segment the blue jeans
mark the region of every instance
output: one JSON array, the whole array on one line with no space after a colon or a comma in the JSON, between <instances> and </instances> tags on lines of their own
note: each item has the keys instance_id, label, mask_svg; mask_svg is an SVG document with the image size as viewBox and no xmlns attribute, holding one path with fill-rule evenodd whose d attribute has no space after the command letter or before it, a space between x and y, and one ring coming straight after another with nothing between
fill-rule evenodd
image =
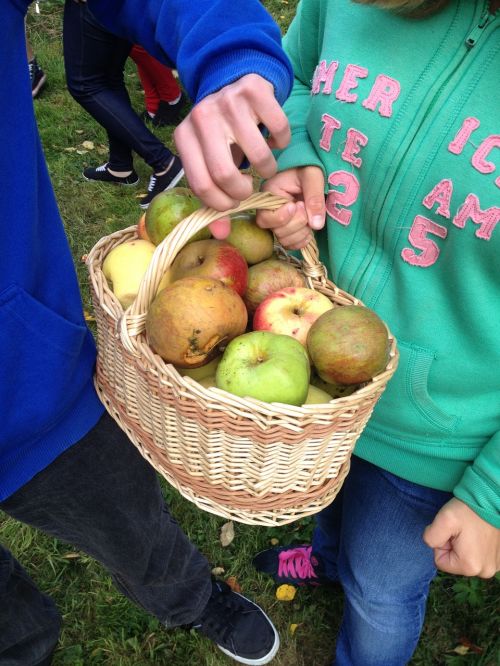
<instances>
[{"instance_id":1,"label":"blue jeans","mask_svg":"<svg viewBox=\"0 0 500 666\"><path fill-rule=\"evenodd\" d=\"M106 567L118 589L136 604L155 616L166 626L176 626L192 622L205 607L211 592L210 565L188 539L170 514L164 502L156 473L106 413L89 433L0 505L7 514L67 543L89 554ZM35 583L7 549L0 547L0 666L38 666L45 663L58 641L61 619L53 601L38 589Z\"/></svg>"},{"instance_id":2,"label":"blue jeans","mask_svg":"<svg viewBox=\"0 0 500 666\"><path fill-rule=\"evenodd\" d=\"M345 594L344 613L337 640L335 666L402 666L408 663L417 645L424 619L426 602L431 581L436 574L432 551L422 540L423 531L439 510L452 496L448 493L421 486L402 479L354 456L350 472L338 496L331 505L318 514L313 540L313 552L321 557L328 577L341 583Z\"/></svg>"},{"instance_id":3,"label":"blue jeans","mask_svg":"<svg viewBox=\"0 0 500 666\"><path fill-rule=\"evenodd\" d=\"M132 47L131 43L108 32L95 20L86 5L67 0L65 4L63 30L64 60L68 90L73 98L107 131L109 146L109 168L118 171L129 171L133 169L133 150L157 173L165 170L171 162L173 154L147 127L133 109L124 81L124 71L125 63Z\"/></svg>"}]
</instances>

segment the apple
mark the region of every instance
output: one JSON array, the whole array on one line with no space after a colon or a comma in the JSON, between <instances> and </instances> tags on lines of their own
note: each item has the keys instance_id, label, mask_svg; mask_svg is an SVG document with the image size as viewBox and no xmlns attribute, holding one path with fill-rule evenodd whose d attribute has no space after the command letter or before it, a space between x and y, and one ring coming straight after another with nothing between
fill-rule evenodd
<instances>
[{"instance_id":1,"label":"apple","mask_svg":"<svg viewBox=\"0 0 500 666\"><path fill-rule=\"evenodd\" d=\"M305 346L309 329L317 318L325 312L333 308L333 304L327 296L316 290L304 287L287 287L271 294L261 302L254 313L253 322L253 330L266 330L276 333L289 335L295 338Z\"/></svg>"},{"instance_id":2,"label":"apple","mask_svg":"<svg viewBox=\"0 0 500 666\"><path fill-rule=\"evenodd\" d=\"M188 376L198 381L199 381L209 376L215 376L215 372L220 360L221 356L217 356L203 365L195 368L179 368L178 371L182 376Z\"/></svg>"},{"instance_id":3,"label":"apple","mask_svg":"<svg viewBox=\"0 0 500 666\"><path fill-rule=\"evenodd\" d=\"M277 402L295 405L302 405L306 399L309 387L310 365L306 350L301 343L289 336L276 334L266 331L253 331L234 338L228 345L216 370L216 379L217 387L239 396L256 398L265 402Z\"/></svg>"},{"instance_id":4,"label":"apple","mask_svg":"<svg viewBox=\"0 0 500 666\"><path fill-rule=\"evenodd\" d=\"M136 239L119 244L112 248L104 259L102 266L103 273L108 281L113 292L124 309L128 308L137 296L141 282L155 252L156 246L149 241L141 239Z\"/></svg>"},{"instance_id":5,"label":"apple","mask_svg":"<svg viewBox=\"0 0 500 666\"><path fill-rule=\"evenodd\" d=\"M235 213L230 216L231 224L231 230L229 235L225 240L235 246L243 255L248 265L252 265L268 259L272 256L274 249L274 237L272 232L268 229L262 229L257 225L255 213L245 212Z\"/></svg>"},{"instance_id":6,"label":"apple","mask_svg":"<svg viewBox=\"0 0 500 666\"><path fill-rule=\"evenodd\" d=\"M329 394L331 398L336 399L342 397L348 396L355 392L362 385L358 384L347 385L336 383L326 382L319 377L314 368L311 375L311 385Z\"/></svg>"},{"instance_id":7,"label":"apple","mask_svg":"<svg viewBox=\"0 0 500 666\"><path fill-rule=\"evenodd\" d=\"M193 193L189 188L181 187L175 187L158 194L154 197L145 213L145 226L147 234L152 242L157 245L170 233L179 222L201 207L201 202ZM210 238L211 234L207 227L196 233L189 242L202 239Z\"/></svg>"},{"instance_id":8,"label":"apple","mask_svg":"<svg viewBox=\"0 0 500 666\"><path fill-rule=\"evenodd\" d=\"M215 374L214 374L198 379L198 383L206 388L209 388L216 387L216 379Z\"/></svg>"},{"instance_id":9,"label":"apple","mask_svg":"<svg viewBox=\"0 0 500 666\"><path fill-rule=\"evenodd\" d=\"M385 369L388 364L390 344L387 327L374 311L366 307L358 305L350 305L337 307L324 313L314 322L309 331L307 339L307 348L318 375L326 382L349 385L366 382Z\"/></svg>"},{"instance_id":10,"label":"apple","mask_svg":"<svg viewBox=\"0 0 500 666\"><path fill-rule=\"evenodd\" d=\"M310 383L306 399L304 404L318 404L327 403L332 400L332 396L325 391L311 384Z\"/></svg>"},{"instance_id":11,"label":"apple","mask_svg":"<svg viewBox=\"0 0 500 666\"><path fill-rule=\"evenodd\" d=\"M247 323L247 311L242 299L235 291L218 280L200 275L177 280L158 293L151 303L146 316L145 327L148 342L154 352L178 368L193 368L202 366L221 354L228 342L245 331Z\"/></svg>"},{"instance_id":12,"label":"apple","mask_svg":"<svg viewBox=\"0 0 500 666\"><path fill-rule=\"evenodd\" d=\"M137 226L137 232L138 238L145 240L147 240L151 242L151 240L148 235L147 232L145 224L145 213L143 213L139 219Z\"/></svg>"},{"instance_id":13,"label":"apple","mask_svg":"<svg viewBox=\"0 0 500 666\"><path fill-rule=\"evenodd\" d=\"M248 274L248 286L243 298L247 307L249 314L253 315L259 304L270 294L286 287L305 287L306 283L305 279L301 272L294 266L290 263L276 258L271 258L249 267Z\"/></svg>"},{"instance_id":14,"label":"apple","mask_svg":"<svg viewBox=\"0 0 500 666\"><path fill-rule=\"evenodd\" d=\"M185 246L178 253L171 266L171 279L175 280L190 276L204 276L220 280L225 284L233 289L241 296L245 293L248 281L248 266L242 254L232 245L223 240L209 239L196 241Z\"/></svg>"}]
</instances>

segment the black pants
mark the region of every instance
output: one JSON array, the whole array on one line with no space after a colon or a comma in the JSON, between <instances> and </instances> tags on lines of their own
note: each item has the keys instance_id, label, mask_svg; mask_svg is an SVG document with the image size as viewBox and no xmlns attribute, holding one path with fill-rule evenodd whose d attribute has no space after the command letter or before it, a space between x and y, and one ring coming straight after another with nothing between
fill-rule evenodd
<instances>
[{"instance_id":1,"label":"black pants","mask_svg":"<svg viewBox=\"0 0 500 666\"><path fill-rule=\"evenodd\" d=\"M1 509L11 516L88 553L107 568L119 590L134 602L156 617L166 626L176 626L193 621L205 606L211 591L209 564L188 539L171 516L163 499L156 474L110 417L106 414L90 433L0 505ZM8 550L0 547L0 666L33 666L41 664L57 643L61 619L52 601L41 593L25 571Z\"/></svg>"},{"instance_id":2,"label":"black pants","mask_svg":"<svg viewBox=\"0 0 500 666\"><path fill-rule=\"evenodd\" d=\"M133 109L124 81L124 71L125 63L132 47L131 43L108 32L93 17L86 5L67 0L65 6L63 32L65 70L68 89L73 97L107 132L109 145L109 168L118 171L127 171L133 168L133 150L156 172L161 172L170 164L173 154L147 127Z\"/></svg>"}]
</instances>

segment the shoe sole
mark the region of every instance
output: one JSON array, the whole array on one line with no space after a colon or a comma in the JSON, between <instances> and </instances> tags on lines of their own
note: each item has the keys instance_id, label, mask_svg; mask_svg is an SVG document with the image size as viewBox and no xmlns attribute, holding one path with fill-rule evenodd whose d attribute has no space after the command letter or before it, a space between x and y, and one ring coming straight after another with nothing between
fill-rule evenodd
<instances>
[{"instance_id":1,"label":"shoe sole","mask_svg":"<svg viewBox=\"0 0 500 666\"><path fill-rule=\"evenodd\" d=\"M38 94L43 86L45 85L47 78L48 77L44 74L34 89L32 89L32 97L35 98Z\"/></svg>"},{"instance_id":2,"label":"shoe sole","mask_svg":"<svg viewBox=\"0 0 500 666\"><path fill-rule=\"evenodd\" d=\"M82 175L84 179L88 182L99 183L109 184L113 184L126 187L131 187L137 185L139 182L139 178L135 181L131 183L127 183L115 181L107 181L90 178L86 177L82 171Z\"/></svg>"},{"instance_id":3,"label":"shoe sole","mask_svg":"<svg viewBox=\"0 0 500 666\"><path fill-rule=\"evenodd\" d=\"M238 655L233 654L233 653L217 644L217 647L225 654L237 662L249 666L262 666L270 662L277 653L280 646L280 640L276 629L270 619L260 606L251 600L252 604L262 612L272 628L274 633L274 643L269 653L260 659L247 659ZM251 601L249 599L235 592L239 596L243 598L247 601Z\"/></svg>"},{"instance_id":4,"label":"shoe sole","mask_svg":"<svg viewBox=\"0 0 500 666\"><path fill-rule=\"evenodd\" d=\"M173 188L180 181L184 175L184 170L182 167L179 172L173 179L169 184L168 187L163 190L164 191L168 191L168 190ZM145 204L139 203L140 208L144 210L148 208L151 202L149 202Z\"/></svg>"}]
</instances>

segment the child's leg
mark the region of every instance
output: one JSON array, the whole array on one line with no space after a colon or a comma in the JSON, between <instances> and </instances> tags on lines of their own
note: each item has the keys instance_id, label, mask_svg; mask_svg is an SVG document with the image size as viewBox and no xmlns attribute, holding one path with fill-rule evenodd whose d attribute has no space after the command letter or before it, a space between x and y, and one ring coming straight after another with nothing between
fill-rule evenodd
<instances>
[{"instance_id":1,"label":"child's leg","mask_svg":"<svg viewBox=\"0 0 500 666\"><path fill-rule=\"evenodd\" d=\"M136 64L138 74L145 96L145 108L152 118L158 110L160 102L160 97L155 86L155 81L149 70L148 65L149 56L145 50L140 45L134 45L130 53L130 57Z\"/></svg>"},{"instance_id":2,"label":"child's leg","mask_svg":"<svg viewBox=\"0 0 500 666\"><path fill-rule=\"evenodd\" d=\"M432 550L425 545L422 539L424 528L430 523L441 506L449 500L450 494L431 489L406 481L353 456L352 467L342 490L342 526L340 534L338 560L338 576L345 593L345 609L336 649L336 666L402 666L409 661L417 645L424 619L426 601L430 583L436 573ZM320 517L320 526L325 524Z\"/></svg>"},{"instance_id":3,"label":"child's leg","mask_svg":"<svg viewBox=\"0 0 500 666\"><path fill-rule=\"evenodd\" d=\"M143 74L147 75L148 82L154 89L159 100L170 102L176 101L181 96L181 89L170 68L160 62L141 47L136 44L132 51L131 56L136 64L141 70L140 76L142 81ZM145 88L146 95L149 93Z\"/></svg>"}]
</instances>

